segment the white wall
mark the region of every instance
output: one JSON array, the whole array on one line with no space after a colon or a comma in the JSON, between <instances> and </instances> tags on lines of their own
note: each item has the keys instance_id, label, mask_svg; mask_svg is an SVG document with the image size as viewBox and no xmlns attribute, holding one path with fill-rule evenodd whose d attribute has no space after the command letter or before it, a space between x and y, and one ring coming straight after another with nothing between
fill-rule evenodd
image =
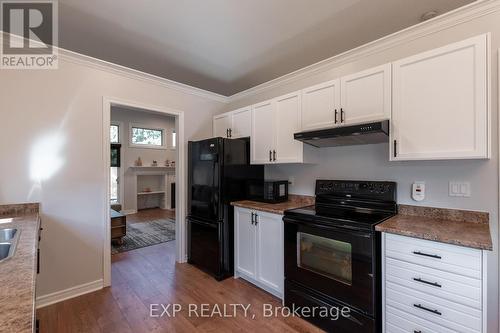
<instances>
[{"instance_id":1,"label":"white wall","mask_svg":"<svg viewBox=\"0 0 500 333\"><path fill-rule=\"evenodd\" d=\"M111 121L120 124L121 160L120 177L123 187L123 192L121 195L120 202L124 211L133 211L137 210L137 191L135 179L136 177L135 172L130 167L134 165L135 160L140 156L144 166L149 166L155 159L161 167L164 165L165 160L176 161L176 150L171 145L171 136L175 128L175 117L172 117L117 107L113 106L111 112ZM141 125L152 128L163 129L166 140L166 147L161 149L141 148L130 146L129 125L131 124Z\"/></svg>"},{"instance_id":2,"label":"white wall","mask_svg":"<svg viewBox=\"0 0 500 333\"><path fill-rule=\"evenodd\" d=\"M490 228L495 250L488 253L488 332L498 332L498 206L499 202L498 183L498 84L497 50L500 46L500 11L495 12L469 20L464 20L446 29L439 28L412 40L402 43L393 42L391 46L358 59L354 54L352 60L341 61L339 65L334 63L320 71L313 71L296 78L292 75L281 83L279 80L268 88L257 89L255 93L239 96L223 110L231 110L304 88L308 86L428 50L484 33L491 32L492 82L491 104L492 108L492 132L493 152L491 160L451 161L389 162L389 151L388 144L318 149L319 163L315 165L286 165L266 166L266 176L270 178L294 178L295 183L290 189L291 193L300 194L314 194L314 181L319 178L331 179L392 180L398 182L398 203L486 211L490 213ZM448 182L454 180L471 182L472 196L468 198L448 197ZM410 197L410 183L421 180L426 182L427 199L421 203L413 202Z\"/></svg>"},{"instance_id":3,"label":"white wall","mask_svg":"<svg viewBox=\"0 0 500 333\"><path fill-rule=\"evenodd\" d=\"M221 103L202 94L191 94L155 80L142 78L100 65L91 65L86 61L68 59L60 55L59 70L0 70L0 204L41 201L41 213L44 228L41 246L41 273L38 279L37 292L40 296L101 279L103 275L102 251L104 222L102 215L104 208L106 187L103 167L102 136L102 115L103 95L148 105L185 111L185 136L186 140L210 137L212 113L221 108Z\"/></svg>"}]
</instances>

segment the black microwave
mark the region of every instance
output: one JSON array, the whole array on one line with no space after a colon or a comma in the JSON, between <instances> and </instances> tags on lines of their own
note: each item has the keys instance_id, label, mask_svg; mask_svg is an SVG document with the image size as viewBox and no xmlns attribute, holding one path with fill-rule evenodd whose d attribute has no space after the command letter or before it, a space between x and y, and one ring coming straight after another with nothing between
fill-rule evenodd
<instances>
[{"instance_id":1,"label":"black microwave","mask_svg":"<svg viewBox=\"0 0 500 333\"><path fill-rule=\"evenodd\" d=\"M288 200L288 181L282 180L284 181L267 181L250 184L249 189L249 198L253 200L258 201L270 203L277 203L284 202Z\"/></svg>"}]
</instances>

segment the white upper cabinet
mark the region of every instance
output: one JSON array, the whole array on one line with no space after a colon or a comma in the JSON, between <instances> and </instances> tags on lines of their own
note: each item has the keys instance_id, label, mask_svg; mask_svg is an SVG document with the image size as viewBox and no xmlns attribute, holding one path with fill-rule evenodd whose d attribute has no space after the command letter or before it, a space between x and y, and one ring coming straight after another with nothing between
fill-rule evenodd
<instances>
[{"instance_id":1,"label":"white upper cabinet","mask_svg":"<svg viewBox=\"0 0 500 333\"><path fill-rule=\"evenodd\" d=\"M253 106L252 111L252 133L250 141L251 145L251 164L297 163L312 162L313 156L311 151L305 148L303 143L294 139L294 133L300 132L301 106L301 93L299 91L276 98Z\"/></svg>"},{"instance_id":2,"label":"white upper cabinet","mask_svg":"<svg viewBox=\"0 0 500 333\"><path fill-rule=\"evenodd\" d=\"M273 99L262 103L257 104L252 107L252 122L251 145L251 164L268 164L273 162L273 151L275 144L274 104L275 106Z\"/></svg>"},{"instance_id":3,"label":"white upper cabinet","mask_svg":"<svg viewBox=\"0 0 500 333\"><path fill-rule=\"evenodd\" d=\"M294 133L300 132L301 110L301 93L293 93L277 98L275 101L275 137L276 143L275 148L273 151L273 160L282 163L302 161L303 155L303 143L294 139Z\"/></svg>"},{"instance_id":4,"label":"white upper cabinet","mask_svg":"<svg viewBox=\"0 0 500 333\"><path fill-rule=\"evenodd\" d=\"M216 137L234 138L249 137L251 134L251 107L246 107L233 111L225 113L220 115L214 116L213 121L213 136Z\"/></svg>"},{"instance_id":5,"label":"white upper cabinet","mask_svg":"<svg viewBox=\"0 0 500 333\"><path fill-rule=\"evenodd\" d=\"M232 112L232 126L230 129L230 137L235 138L250 137L251 133L251 107L246 107Z\"/></svg>"},{"instance_id":6,"label":"white upper cabinet","mask_svg":"<svg viewBox=\"0 0 500 333\"><path fill-rule=\"evenodd\" d=\"M482 35L407 58L393 63L393 102L390 151L392 160L470 159L479 158L489 158L490 145L489 141L488 70L488 35Z\"/></svg>"},{"instance_id":7,"label":"white upper cabinet","mask_svg":"<svg viewBox=\"0 0 500 333\"><path fill-rule=\"evenodd\" d=\"M229 137L229 129L231 128L232 124L232 119L231 114L227 113L220 115L214 116L213 121L213 136L216 137L225 137L223 138Z\"/></svg>"},{"instance_id":8,"label":"white upper cabinet","mask_svg":"<svg viewBox=\"0 0 500 333\"><path fill-rule=\"evenodd\" d=\"M391 64L387 64L346 76L341 78L340 88L341 96L340 100L341 110L339 121L343 124L352 124L375 121L383 119L390 119L391 113Z\"/></svg>"},{"instance_id":9,"label":"white upper cabinet","mask_svg":"<svg viewBox=\"0 0 500 333\"><path fill-rule=\"evenodd\" d=\"M319 84L302 90L302 109L301 126L302 130L309 130L330 127L340 123L340 80L334 80Z\"/></svg>"}]
</instances>

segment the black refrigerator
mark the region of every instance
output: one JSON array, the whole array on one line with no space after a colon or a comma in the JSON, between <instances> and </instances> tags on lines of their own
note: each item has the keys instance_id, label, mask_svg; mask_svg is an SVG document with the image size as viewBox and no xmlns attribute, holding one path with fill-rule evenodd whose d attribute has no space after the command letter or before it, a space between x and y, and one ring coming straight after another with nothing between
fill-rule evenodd
<instances>
[{"instance_id":1,"label":"black refrigerator","mask_svg":"<svg viewBox=\"0 0 500 333\"><path fill-rule=\"evenodd\" d=\"M218 281L233 275L234 265L234 211L230 202L247 198L249 185L264 181L264 165L250 165L250 146L248 138L242 139L227 139L218 137L199 141L190 141L188 145L188 235L188 262L214 276Z\"/></svg>"}]
</instances>

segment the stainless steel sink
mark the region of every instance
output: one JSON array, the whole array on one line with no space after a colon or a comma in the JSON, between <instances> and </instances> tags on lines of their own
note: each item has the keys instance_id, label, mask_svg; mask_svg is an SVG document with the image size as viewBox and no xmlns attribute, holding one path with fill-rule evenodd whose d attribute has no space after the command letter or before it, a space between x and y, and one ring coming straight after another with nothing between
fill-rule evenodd
<instances>
[{"instance_id":1,"label":"stainless steel sink","mask_svg":"<svg viewBox=\"0 0 500 333\"><path fill-rule=\"evenodd\" d=\"M0 243L12 240L15 236L17 232L17 229L0 229Z\"/></svg>"},{"instance_id":2,"label":"stainless steel sink","mask_svg":"<svg viewBox=\"0 0 500 333\"><path fill-rule=\"evenodd\" d=\"M5 259L11 256L11 251L10 251L12 246L11 243L0 243L0 261Z\"/></svg>"},{"instance_id":3,"label":"stainless steel sink","mask_svg":"<svg viewBox=\"0 0 500 333\"><path fill-rule=\"evenodd\" d=\"M18 229L8 228L4 229L0 229L0 262L1 262L13 256L15 252L20 233Z\"/></svg>"}]
</instances>

